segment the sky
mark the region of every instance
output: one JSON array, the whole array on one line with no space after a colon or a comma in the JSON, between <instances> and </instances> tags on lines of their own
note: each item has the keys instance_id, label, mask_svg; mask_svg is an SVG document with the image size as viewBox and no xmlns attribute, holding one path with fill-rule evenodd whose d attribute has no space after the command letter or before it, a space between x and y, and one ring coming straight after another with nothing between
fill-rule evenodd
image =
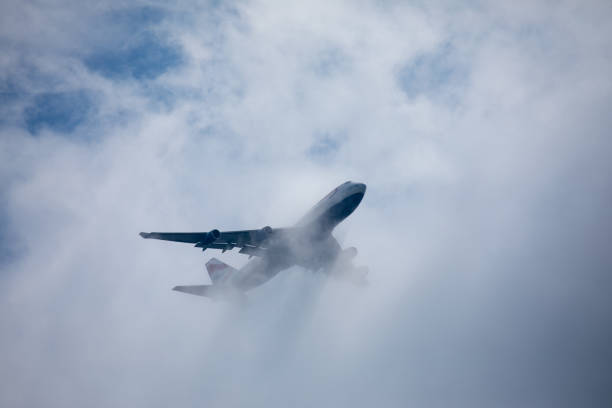
<instances>
[{"instance_id":1,"label":"sky","mask_svg":"<svg viewBox=\"0 0 612 408\"><path fill-rule=\"evenodd\" d=\"M458 407L608 407L612 402L612 251L612 138L612 31L610 2L380 1L98 1L7 1L0 8L0 405L15 407L315 406ZM333 232L343 247L358 247L357 264L369 266L368 287L358 287L295 267L248 293L247 306L232 305L170 291L173 285L209 283L203 264L213 255L238 268L248 261L241 254L201 252L188 245L141 240L139 231L208 231L290 226L333 187L349 179L368 184L362 205Z\"/></svg>"}]
</instances>

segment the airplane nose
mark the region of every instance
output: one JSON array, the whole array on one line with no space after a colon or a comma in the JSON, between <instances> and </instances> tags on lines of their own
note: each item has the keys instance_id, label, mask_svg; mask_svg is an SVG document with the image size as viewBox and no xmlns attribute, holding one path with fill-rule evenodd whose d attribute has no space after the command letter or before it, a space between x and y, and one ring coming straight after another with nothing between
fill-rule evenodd
<instances>
[{"instance_id":1,"label":"airplane nose","mask_svg":"<svg viewBox=\"0 0 612 408\"><path fill-rule=\"evenodd\" d=\"M363 183L355 183L356 188L361 192L365 193L366 189L366 185Z\"/></svg>"}]
</instances>

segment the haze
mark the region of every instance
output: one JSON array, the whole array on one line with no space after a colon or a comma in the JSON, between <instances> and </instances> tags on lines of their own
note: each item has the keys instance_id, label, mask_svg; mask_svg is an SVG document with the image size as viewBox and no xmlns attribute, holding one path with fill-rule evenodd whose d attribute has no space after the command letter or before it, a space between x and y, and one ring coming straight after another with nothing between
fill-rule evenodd
<instances>
[{"instance_id":1,"label":"haze","mask_svg":"<svg viewBox=\"0 0 612 408\"><path fill-rule=\"evenodd\" d=\"M606 407L612 403L611 208L612 4L608 2L468 2L286 2L144 2L6 1L0 8L0 406L164 407L169 406ZM237 307L170 291L174 285L209 283L203 264L213 255L238 268L248 259L236 253L201 252L187 245L141 240L138 231L206 231L289 226L334 186L350 179L369 185L362 204L334 233L343 246L358 247L356 263L370 266L369 287L360 288L293 267L250 293L247 307Z\"/></svg>"}]
</instances>

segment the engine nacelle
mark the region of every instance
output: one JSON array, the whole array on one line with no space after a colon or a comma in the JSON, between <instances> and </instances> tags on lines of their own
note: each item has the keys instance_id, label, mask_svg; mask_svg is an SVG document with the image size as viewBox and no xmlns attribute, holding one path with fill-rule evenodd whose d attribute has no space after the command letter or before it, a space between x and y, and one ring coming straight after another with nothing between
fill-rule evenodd
<instances>
[{"instance_id":1,"label":"engine nacelle","mask_svg":"<svg viewBox=\"0 0 612 408\"><path fill-rule=\"evenodd\" d=\"M196 247L203 247L212 243L217 239L220 237L220 233L218 229L214 229L206 233L202 240L196 244Z\"/></svg>"}]
</instances>

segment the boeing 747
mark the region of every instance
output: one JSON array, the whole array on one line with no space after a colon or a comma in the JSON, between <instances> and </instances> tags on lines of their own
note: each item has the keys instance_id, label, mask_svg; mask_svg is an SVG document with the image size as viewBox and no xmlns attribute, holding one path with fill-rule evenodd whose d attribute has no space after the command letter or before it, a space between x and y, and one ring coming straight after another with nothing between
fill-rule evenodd
<instances>
[{"instance_id":1,"label":"boeing 747","mask_svg":"<svg viewBox=\"0 0 612 408\"><path fill-rule=\"evenodd\" d=\"M198 249L218 249L223 252L236 248L240 248L239 252L256 258L237 270L213 257L206 265L212 285L175 286L174 290L186 293L214 298L242 297L245 292L266 282L283 270L296 265L315 271L346 277L357 283L365 282L368 267L356 267L352 265L352 260L358 252L353 246L343 250L332 234L333 229L354 211L363 199L366 189L366 184L348 181L337 187L328 194L300 219L296 226L284 228L272 228L267 226L260 229L222 232L216 229L206 232L189 232L185 233L163 232L141 232L140 237L194 244Z\"/></svg>"}]
</instances>

